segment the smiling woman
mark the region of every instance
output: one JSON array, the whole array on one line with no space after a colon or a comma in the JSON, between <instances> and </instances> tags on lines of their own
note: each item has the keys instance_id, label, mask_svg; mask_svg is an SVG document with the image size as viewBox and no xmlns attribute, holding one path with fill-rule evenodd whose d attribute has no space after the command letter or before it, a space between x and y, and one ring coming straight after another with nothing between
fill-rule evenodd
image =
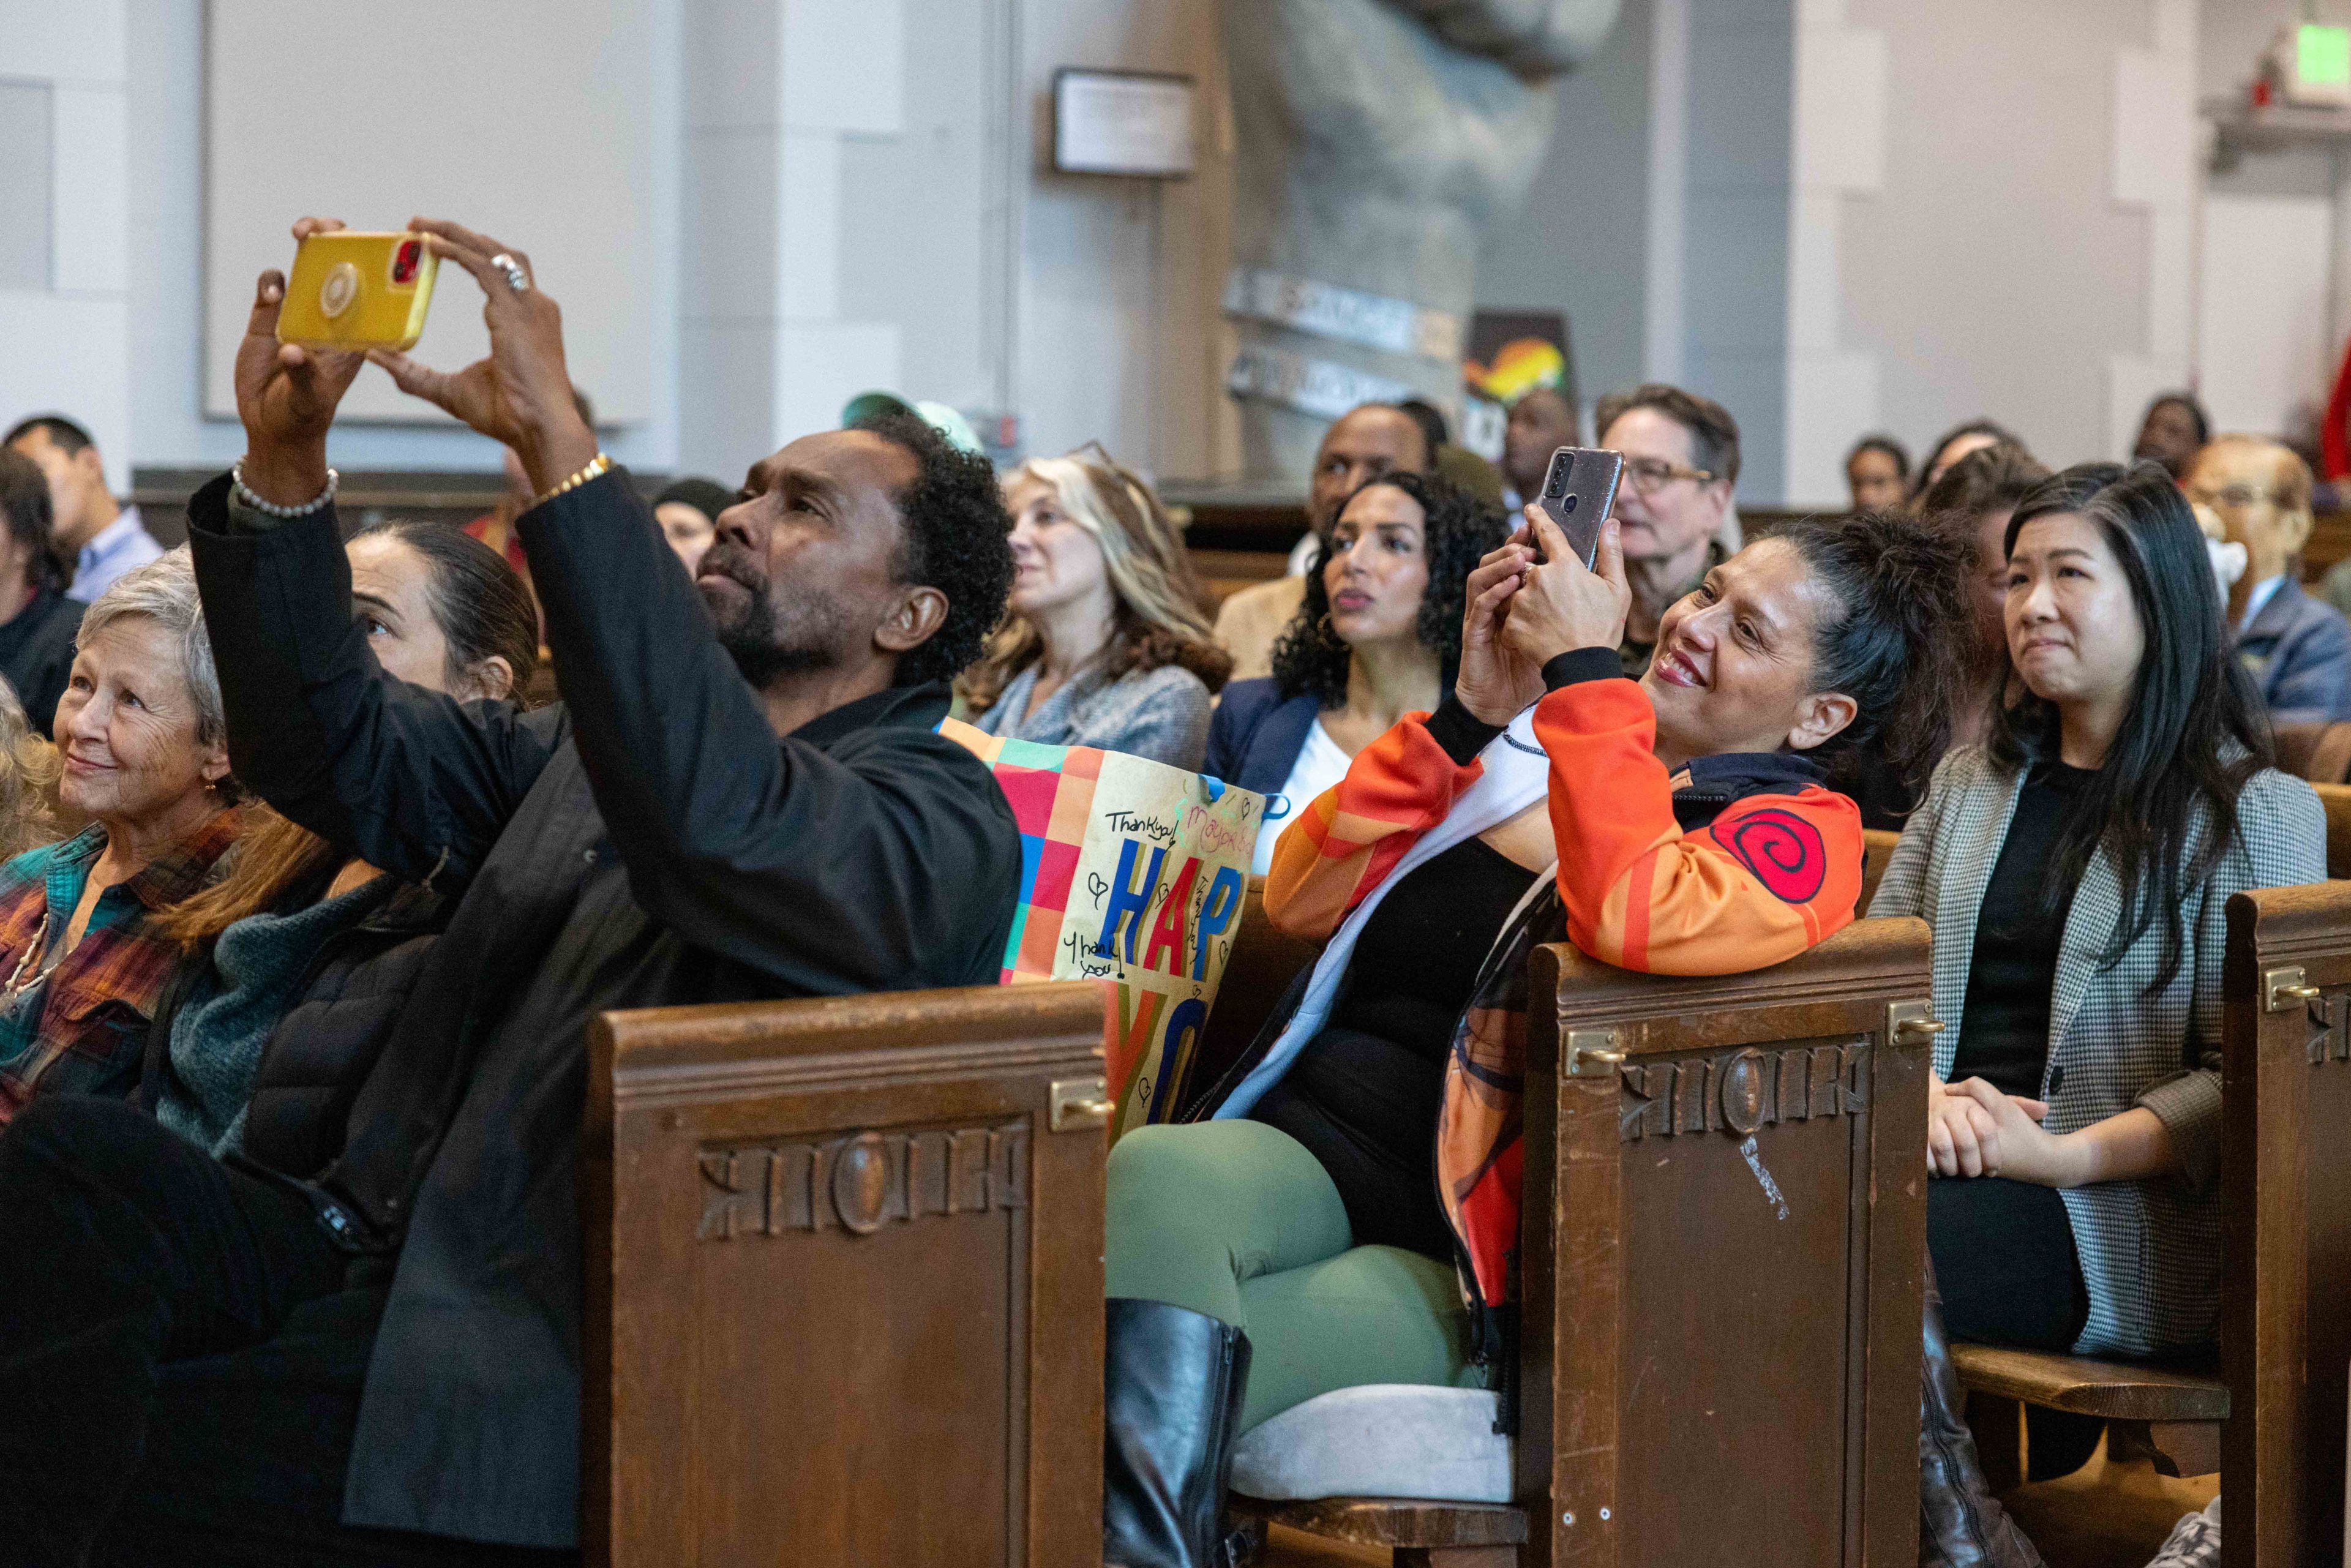
<instances>
[{"instance_id":1,"label":"smiling woman","mask_svg":"<svg viewBox=\"0 0 2351 1568\"><path fill-rule=\"evenodd\" d=\"M1827 786L1839 759L1898 713L1906 733L1940 734L1956 691L1968 614L1959 544L1884 514L1800 523L1721 563L1662 616L1656 658L1638 683L1625 677L1618 650L1633 596L1613 521L1590 570L1541 512L1460 579L1447 571L1452 500L1436 486L1387 478L1361 489L1342 514L1325 567L1329 633L1347 657L1310 665L1348 699L1317 727L1345 734L1360 669L1383 658L1452 664L1446 687L1372 736L1278 835L1265 892L1267 916L1286 933L1329 939L1312 974L1227 1073L1160 1124L1130 1131L1107 1167L1112 1517L1162 1518L1165 1479L1218 1473L1201 1436L1217 1424L1162 1421L1138 1395L1177 1362L1247 1428L1320 1394L1367 1383L1470 1385L1511 1367L1528 953L1562 936L1607 963L1654 973L1719 974L1765 967L1807 949L1853 919L1862 880L1858 809ZM1427 620L1431 598L1462 606L1440 654ZM1326 634L1308 622L1284 649L1292 660ZM1207 1354L1245 1332L1251 1354L1217 1361Z\"/></svg>"},{"instance_id":2,"label":"smiling woman","mask_svg":"<svg viewBox=\"0 0 2351 1568\"><path fill-rule=\"evenodd\" d=\"M156 927L156 913L193 894L237 833L221 697L187 551L180 549L121 577L89 610L56 727L64 766L59 793L65 808L96 821L78 837L21 855L0 869L0 960L6 976L0 996L0 1121L39 1092L120 1093L136 1072L148 1019L177 952Z\"/></svg>"},{"instance_id":3,"label":"smiling woman","mask_svg":"<svg viewBox=\"0 0 2351 1568\"><path fill-rule=\"evenodd\" d=\"M2133 1357L2190 1351L2211 1342L2219 1306L2220 1015L2226 904L2236 891L2324 880L2324 818L2309 787L2270 768L2270 742L2249 677L2234 658L2202 535L2179 487L2157 465L2081 465L2045 480L2021 497L2007 526L2004 632L2024 693L1994 715L1989 744L1959 747L1945 759L1891 858L1871 913L1926 917L1934 929L1934 1011L1949 1028L1938 1040L1929 1103L1928 1238L1950 1336L2028 1349ZM2035 1474L2062 1474L2096 1442L2096 1423L2069 1432L2043 1419L2032 1438Z\"/></svg>"}]
</instances>

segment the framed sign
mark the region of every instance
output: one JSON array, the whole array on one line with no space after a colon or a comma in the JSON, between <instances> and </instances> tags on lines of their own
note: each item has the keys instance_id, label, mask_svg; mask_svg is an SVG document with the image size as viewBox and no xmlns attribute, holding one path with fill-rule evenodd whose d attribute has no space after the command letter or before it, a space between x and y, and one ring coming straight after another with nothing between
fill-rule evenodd
<instances>
[{"instance_id":1,"label":"framed sign","mask_svg":"<svg viewBox=\"0 0 2351 1568\"><path fill-rule=\"evenodd\" d=\"M1156 178L1185 178L1195 172L1195 94L1193 78L1184 76L1063 68L1053 76L1053 166L1056 172Z\"/></svg>"}]
</instances>

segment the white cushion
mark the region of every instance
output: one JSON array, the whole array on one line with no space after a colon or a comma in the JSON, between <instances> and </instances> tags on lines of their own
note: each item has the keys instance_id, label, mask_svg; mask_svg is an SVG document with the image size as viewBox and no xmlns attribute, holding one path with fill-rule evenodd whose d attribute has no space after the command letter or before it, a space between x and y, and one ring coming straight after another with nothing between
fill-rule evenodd
<instances>
[{"instance_id":1,"label":"white cushion","mask_svg":"<svg viewBox=\"0 0 2351 1568\"><path fill-rule=\"evenodd\" d=\"M1284 1411L1247 1432L1235 1444L1231 1485L1236 1491L1261 1500L1288 1500L1347 1496L1405 1498L1503 1503L1512 1500L1512 1447L1510 1437L1492 1431L1499 1403L1492 1391L1407 1385L1374 1385L1335 1390Z\"/></svg>"}]
</instances>

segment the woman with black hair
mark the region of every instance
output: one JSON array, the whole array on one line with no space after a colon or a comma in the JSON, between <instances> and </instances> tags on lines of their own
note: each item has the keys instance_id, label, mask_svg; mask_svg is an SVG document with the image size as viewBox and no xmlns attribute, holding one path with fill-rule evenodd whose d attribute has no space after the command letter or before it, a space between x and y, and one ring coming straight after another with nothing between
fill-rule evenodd
<instances>
[{"instance_id":1,"label":"woman with black hair","mask_svg":"<svg viewBox=\"0 0 2351 1568\"><path fill-rule=\"evenodd\" d=\"M1453 680L1460 655L1465 583L1481 558L1503 541L1504 520L1441 476L1392 472L1366 483L1347 500L1306 578L1304 601L1274 651L1272 676L1230 684L1211 722L1202 772L1281 800L1260 832L1253 870L1266 873L1282 820L1344 776L1350 760L1409 711L1431 711Z\"/></svg>"},{"instance_id":2,"label":"woman with black hair","mask_svg":"<svg viewBox=\"0 0 2351 1568\"><path fill-rule=\"evenodd\" d=\"M1943 1021L1930 1091L1928 1237L1942 1312L1929 1313L1929 1383L1927 1481L1946 1486L1948 1528L1980 1542L2011 1534L1959 1452L1965 1430L1940 1334L2024 1348L2127 1356L2173 1355L2211 1343L2219 1308L2220 1043L2225 904L2234 892L2324 880L2325 817L2309 786L2275 770L2257 695L2232 655L2201 531L2167 472L2085 464L2050 477L2021 498L2008 524L2004 628L2023 695L1993 713L1990 741L1949 755L1895 852L1870 913L1926 917L1934 928L1934 1009ZM2095 1429L2064 1437L2052 1426L2037 1448L2085 1459ZM2019 1536L1989 1561L2037 1562Z\"/></svg>"},{"instance_id":3,"label":"woman with black hair","mask_svg":"<svg viewBox=\"0 0 2351 1568\"><path fill-rule=\"evenodd\" d=\"M75 654L76 636L86 606L66 597L67 572L52 551L52 497L40 465L11 447L0 448L0 674L16 692L34 733L46 739L52 736L55 710L68 683Z\"/></svg>"},{"instance_id":4,"label":"woman with black hair","mask_svg":"<svg viewBox=\"0 0 2351 1568\"><path fill-rule=\"evenodd\" d=\"M1371 742L1280 836L1264 904L1275 926L1326 944L1255 1041L1216 1082L1153 1085L1162 1122L1127 1132L1112 1153L1107 1175L1107 1454L1104 1562L1131 1568L1216 1562L1221 1472L1238 1436L1307 1401L1370 1384L1472 1387L1511 1369L1528 966L1535 945L1565 939L1610 964L1661 974L1725 974L1766 967L1802 953L1853 919L1863 864L1858 810L1825 784L1841 758L1902 719L1886 750L1938 745L1959 687L1969 613L1960 543L1883 513L1795 523L1720 563L1662 616L1655 655L1638 684L1625 676L1617 653L1632 597L1613 519L1588 570L1547 517L1530 507L1528 528L1486 558L1466 581L1458 674L1434 713L1410 712Z\"/></svg>"}]
</instances>

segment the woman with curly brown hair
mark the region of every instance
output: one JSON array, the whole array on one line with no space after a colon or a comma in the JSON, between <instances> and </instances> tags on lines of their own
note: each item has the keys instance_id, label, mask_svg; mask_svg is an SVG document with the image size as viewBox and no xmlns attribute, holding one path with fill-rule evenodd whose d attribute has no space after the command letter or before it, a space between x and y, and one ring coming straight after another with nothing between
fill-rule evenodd
<instances>
[{"instance_id":1,"label":"woman with curly brown hair","mask_svg":"<svg viewBox=\"0 0 2351 1568\"><path fill-rule=\"evenodd\" d=\"M1179 534L1150 486L1096 445L1065 457L1027 461L1003 482L1016 570L1007 619L958 687L973 723L985 732L1054 745L1081 745L1133 754L1188 769L1199 767L1213 697L1231 670L1232 658L1216 643Z\"/></svg>"},{"instance_id":2,"label":"woman with curly brown hair","mask_svg":"<svg viewBox=\"0 0 2351 1568\"><path fill-rule=\"evenodd\" d=\"M1272 677L1235 683L1227 692L1210 728L1203 771L1300 808L1343 778L1352 758L1408 712L1434 710L1459 664L1466 580L1483 555L1499 546L1508 531L1503 518L1442 477L1393 472L1366 483L1348 498L1306 580L1305 599L1274 653ZM1253 868L1263 875L1288 810L1270 802Z\"/></svg>"}]
</instances>

